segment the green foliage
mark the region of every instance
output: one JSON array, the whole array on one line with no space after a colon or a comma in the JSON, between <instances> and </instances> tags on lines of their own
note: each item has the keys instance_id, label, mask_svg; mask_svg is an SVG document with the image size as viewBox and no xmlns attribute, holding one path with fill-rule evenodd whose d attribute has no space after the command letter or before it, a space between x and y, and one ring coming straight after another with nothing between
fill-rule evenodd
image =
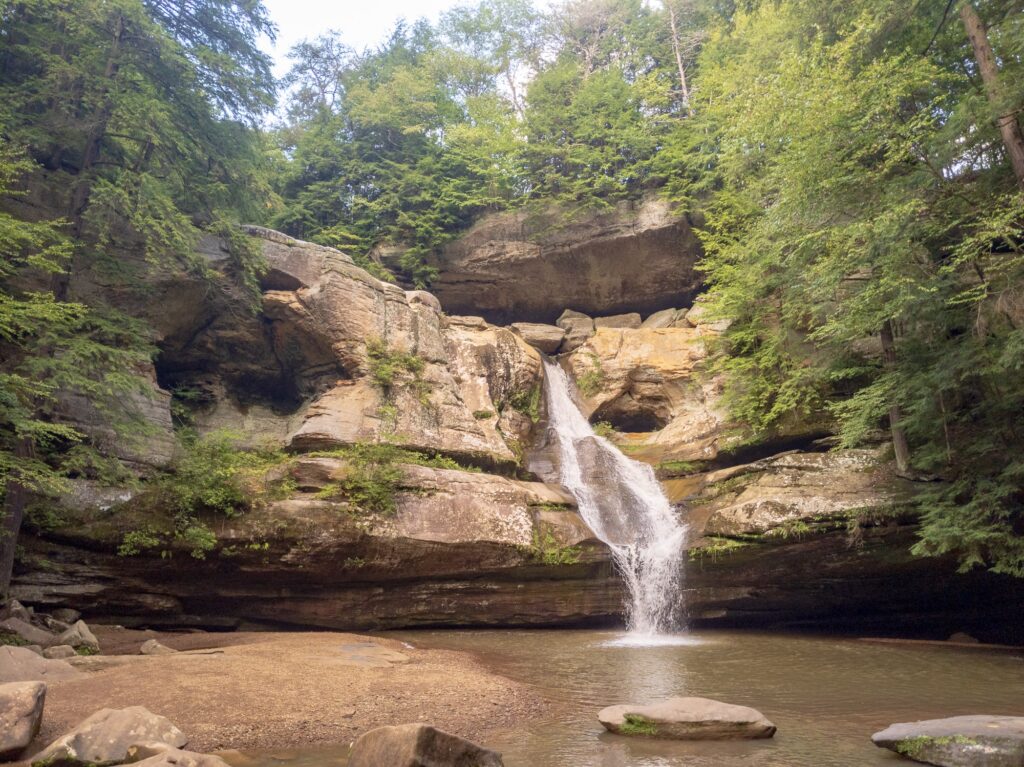
<instances>
[{"instance_id":1,"label":"green foliage","mask_svg":"<svg viewBox=\"0 0 1024 767\"><path fill-rule=\"evenodd\" d=\"M657 734L657 727L655 723L639 714L627 713L624 717L624 721L620 728L621 734L633 736L653 736Z\"/></svg>"},{"instance_id":2,"label":"green foliage","mask_svg":"<svg viewBox=\"0 0 1024 767\"><path fill-rule=\"evenodd\" d=\"M593 396L599 392L607 379L600 358L595 354L589 353L590 367L578 376L577 383L580 390L585 396L589 397Z\"/></svg>"},{"instance_id":3,"label":"green foliage","mask_svg":"<svg viewBox=\"0 0 1024 767\"><path fill-rule=\"evenodd\" d=\"M615 435L616 431L613 425L606 421L600 421L591 425L596 435L607 439L612 437Z\"/></svg>"},{"instance_id":4,"label":"green foliage","mask_svg":"<svg viewBox=\"0 0 1024 767\"><path fill-rule=\"evenodd\" d=\"M704 539L699 546L689 549L689 559L696 561L700 561L707 557L716 562L722 556L752 545L751 542L730 538L710 536Z\"/></svg>"},{"instance_id":5,"label":"green foliage","mask_svg":"<svg viewBox=\"0 0 1024 767\"><path fill-rule=\"evenodd\" d=\"M581 553L579 547L562 545L556 538L551 530L545 527L544 529L534 529L533 534L532 544L529 550L531 556L538 561L546 565L556 566L577 564L580 560Z\"/></svg>"},{"instance_id":6,"label":"green foliage","mask_svg":"<svg viewBox=\"0 0 1024 767\"><path fill-rule=\"evenodd\" d=\"M243 435L228 431L217 431L201 437L185 433L180 454L169 473L150 482L142 493L128 503L130 507L143 509L168 520L166 526L151 525L126 532L119 548L119 555L132 556L159 548L166 555L176 547L185 548L194 558L203 559L217 546L216 534L202 519L209 516L232 518L289 493L294 487L294 480L268 481L265 476L268 469L283 464L288 458L276 447L249 447Z\"/></svg>"},{"instance_id":7,"label":"green foliage","mask_svg":"<svg viewBox=\"0 0 1024 767\"><path fill-rule=\"evenodd\" d=\"M27 646L31 643L16 634L8 632L0 632L0 646Z\"/></svg>"},{"instance_id":8,"label":"green foliage","mask_svg":"<svg viewBox=\"0 0 1024 767\"><path fill-rule=\"evenodd\" d=\"M112 481L123 479L125 472L117 462L98 453L82 433L60 419L60 394L82 397L121 434L138 427L138 414L130 399L143 388L135 369L149 362L151 350L137 322L106 308L59 300L37 287L64 278L73 251L61 221L28 222L0 210L0 498L12 482L40 494L54 494L64 489L63 477L74 475ZM0 145L0 195L16 195L12 187L32 165L4 141Z\"/></svg>"},{"instance_id":9,"label":"green foliage","mask_svg":"<svg viewBox=\"0 0 1024 767\"><path fill-rule=\"evenodd\" d=\"M919 736L902 740L896 743L896 752L913 760L922 756L925 749L953 745L978 745L978 741L969 737L960 735L952 736Z\"/></svg>"},{"instance_id":10,"label":"green foliage","mask_svg":"<svg viewBox=\"0 0 1024 767\"><path fill-rule=\"evenodd\" d=\"M704 464L698 461L670 460L659 463L657 467L658 474L664 474L670 476L681 476L695 474L701 472L704 468Z\"/></svg>"},{"instance_id":11,"label":"green foliage","mask_svg":"<svg viewBox=\"0 0 1024 767\"><path fill-rule=\"evenodd\" d=\"M473 415L476 420L488 420L494 417L495 413L490 410L478 410L473 412Z\"/></svg>"},{"instance_id":12,"label":"green foliage","mask_svg":"<svg viewBox=\"0 0 1024 767\"><path fill-rule=\"evenodd\" d=\"M946 480L926 489L917 554L956 554L964 568L984 566L1024 576L1022 469L1019 461L1024 435L1017 427L1024 403L1021 286L1024 282L1024 202L992 121L993 107L972 75L978 65L955 13L943 23L943 6L908 15L899 4L862 0L841 4L790 0L750 3L734 12L729 24L714 28L700 57L694 125L706 134L699 144L669 148L666 154L704 164L705 260L712 312L733 321L721 340L716 366L727 381L726 399L734 418L764 436L795 422L832 422L845 446L861 445L892 425L910 442L911 470ZM1024 21L1004 1L974 3L991 26L1006 112L1018 112L1024 100L1022 64L1011 52L1024 45ZM893 330L884 355L876 348L885 328ZM691 200L692 188L679 187L678 200Z\"/></svg>"},{"instance_id":13,"label":"green foliage","mask_svg":"<svg viewBox=\"0 0 1024 767\"><path fill-rule=\"evenodd\" d=\"M542 387L539 382L528 390L518 390L512 393L503 404L503 407L510 407L529 417L534 424L540 421L540 406L542 395Z\"/></svg>"},{"instance_id":14,"label":"green foliage","mask_svg":"<svg viewBox=\"0 0 1024 767\"><path fill-rule=\"evenodd\" d=\"M482 213L540 202L563 204L567 214L604 209L616 201L636 198L678 173L670 164L657 162L658 153L684 123L677 65L666 12L638 0L567 2L541 14L526 0L481 0L478 4L452 9L433 28L425 23L399 27L377 50L358 54L344 46L336 33L301 43L290 53L294 66L285 81L293 87L288 123L278 135L287 156L280 190L286 204L275 223L290 233L343 249L367 266L376 247L391 244L404 249L400 267L406 278L421 286L435 278L430 257ZM699 46L700 14L680 14L686 65L694 66L693 53Z\"/></svg>"},{"instance_id":15,"label":"green foliage","mask_svg":"<svg viewBox=\"0 0 1024 767\"><path fill-rule=\"evenodd\" d=\"M438 453L425 453L406 449L387 442L374 443L360 443L336 450L313 453L317 455L342 458L348 463L347 475L342 480L328 484L318 493L318 497L330 500L346 500L355 511L386 515L394 514L397 508L397 495L401 488L402 475L401 464L410 464L450 470L480 472L480 468L463 466L452 458Z\"/></svg>"},{"instance_id":16,"label":"green foliage","mask_svg":"<svg viewBox=\"0 0 1024 767\"><path fill-rule=\"evenodd\" d=\"M367 352L370 376L388 397L399 387L405 387L414 391L422 404L429 404L429 396L431 389L431 384L423 379L422 375L425 368L425 361L415 354L390 348L385 342L379 339L373 339L367 342Z\"/></svg>"}]
</instances>

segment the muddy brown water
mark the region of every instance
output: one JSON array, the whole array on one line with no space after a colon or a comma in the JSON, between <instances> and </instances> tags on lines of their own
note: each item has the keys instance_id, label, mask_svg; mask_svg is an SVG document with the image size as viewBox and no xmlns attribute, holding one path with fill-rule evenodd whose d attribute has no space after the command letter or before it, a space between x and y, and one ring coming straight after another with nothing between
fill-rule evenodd
<instances>
[{"instance_id":1,"label":"muddy brown water","mask_svg":"<svg viewBox=\"0 0 1024 767\"><path fill-rule=\"evenodd\" d=\"M484 744L503 753L506 767L893 767L906 761L871 745L870 734L896 722L977 713L1024 716L1024 653L910 644L881 644L851 639L751 633L711 632L692 634L687 644L659 646L622 646L622 633L592 631L516 630L512 631L424 631L387 634L416 646L470 651L497 672L535 686L554 703L544 715L516 730L498 733ZM600 708L617 703L645 702L678 695L704 696L759 709L780 728L772 740L739 742L674 742L616 736L604 732L595 717ZM344 748L292 753L285 758L248 761L258 767L287 764L291 767L339 767L344 764Z\"/></svg>"}]
</instances>

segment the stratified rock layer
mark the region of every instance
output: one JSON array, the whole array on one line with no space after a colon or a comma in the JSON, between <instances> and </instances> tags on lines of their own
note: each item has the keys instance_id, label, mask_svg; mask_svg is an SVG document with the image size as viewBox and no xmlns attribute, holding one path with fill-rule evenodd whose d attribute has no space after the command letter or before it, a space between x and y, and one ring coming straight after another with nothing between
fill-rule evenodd
<instances>
[{"instance_id":1,"label":"stratified rock layer","mask_svg":"<svg viewBox=\"0 0 1024 767\"><path fill-rule=\"evenodd\" d=\"M481 314L492 322L506 323L514 321L553 322L566 306L591 315L607 315L623 312L652 312L669 307L689 305L702 282L694 267L700 255L700 245L685 216L677 214L666 202L654 199L639 203L624 203L605 213L575 214L554 208L543 212L528 210L496 214L486 217L444 249L436 264L440 274L432 289L448 312Z\"/></svg>"}]
</instances>

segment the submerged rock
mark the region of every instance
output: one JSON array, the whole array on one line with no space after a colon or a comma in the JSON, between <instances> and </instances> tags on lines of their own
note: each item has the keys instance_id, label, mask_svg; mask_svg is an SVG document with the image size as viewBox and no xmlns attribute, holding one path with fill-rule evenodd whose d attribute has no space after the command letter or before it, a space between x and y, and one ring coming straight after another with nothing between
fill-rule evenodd
<instances>
[{"instance_id":1,"label":"submerged rock","mask_svg":"<svg viewBox=\"0 0 1024 767\"><path fill-rule=\"evenodd\" d=\"M28 746L38 733L42 719L46 690L46 685L41 682L17 682L0 685L0 760L5 760L15 757Z\"/></svg>"},{"instance_id":2,"label":"submerged rock","mask_svg":"<svg viewBox=\"0 0 1024 767\"><path fill-rule=\"evenodd\" d=\"M129 748L140 743L164 743L179 749L187 744L187 737L166 718L152 713L142 706L134 706L122 709L103 709L93 714L68 733L56 740L36 756L32 762L33 767L49 767L53 765L63 765L79 767L96 767L123 763L128 760Z\"/></svg>"},{"instance_id":3,"label":"submerged rock","mask_svg":"<svg viewBox=\"0 0 1024 767\"><path fill-rule=\"evenodd\" d=\"M356 741L349 756L348 767L502 767L503 763L499 753L483 748L467 740L427 725L417 724L381 727L367 732Z\"/></svg>"},{"instance_id":4,"label":"submerged rock","mask_svg":"<svg viewBox=\"0 0 1024 767\"><path fill-rule=\"evenodd\" d=\"M686 740L758 739L772 737L776 731L776 726L755 709L698 697L675 697L649 705L631 704L617 705L602 709L597 718L606 729L617 734Z\"/></svg>"},{"instance_id":5,"label":"submerged rock","mask_svg":"<svg viewBox=\"0 0 1024 767\"><path fill-rule=\"evenodd\" d=\"M871 736L875 745L893 751L913 760L942 767L1021 767L1024 763L1024 717L972 715L895 724Z\"/></svg>"},{"instance_id":6,"label":"submerged rock","mask_svg":"<svg viewBox=\"0 0 1024 767\"><path fill-rule=\"evenodd\" d=\"M126 762L147 767L228 767L228 763L218 756L187 751L172 747L164 743L145 743L131 746L128 750Z\"/></svg>"}]
</instances>

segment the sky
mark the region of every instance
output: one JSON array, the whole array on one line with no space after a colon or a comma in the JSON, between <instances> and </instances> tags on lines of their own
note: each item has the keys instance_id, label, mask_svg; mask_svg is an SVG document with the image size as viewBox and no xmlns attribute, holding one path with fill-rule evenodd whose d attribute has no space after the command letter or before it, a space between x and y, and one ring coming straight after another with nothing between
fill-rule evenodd
<instances>
[{"instance_id":1,"label":"sky","mask_svg":"<svg viewBox=\"0 0 1024 767\"><path fill-rule=\"evenodd\" d=\"M279 77L288 70L286 55L291 46L305 38L312 38L330 29L339 30L346 45L358 50L381 42L399 19L415 20L424 16L434 22L443 11L456 6L470 4L465 0L263 0L278 28L277 42L271 51L276 63L275 72Z\"/></svg>"}]
</instances>

